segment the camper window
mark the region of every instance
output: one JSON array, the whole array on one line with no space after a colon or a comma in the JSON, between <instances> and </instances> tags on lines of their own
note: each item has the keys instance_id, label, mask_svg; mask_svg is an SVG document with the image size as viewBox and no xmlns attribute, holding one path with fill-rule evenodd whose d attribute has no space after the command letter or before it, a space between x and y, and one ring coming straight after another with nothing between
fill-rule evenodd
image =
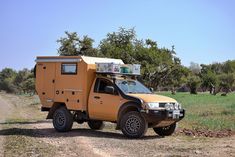
<instances>
[{"instance_id":1,"label":"camper window","mask_svg":"<svg viewBox=\"0 0 235 157\"><path fill-rule=\"evenodd\" d=\"M61 74L69 74L76 75L77 73L77 64L73 63L74 64L68 63L62 63L61 66Z\"/></svg>"}]
</instances>

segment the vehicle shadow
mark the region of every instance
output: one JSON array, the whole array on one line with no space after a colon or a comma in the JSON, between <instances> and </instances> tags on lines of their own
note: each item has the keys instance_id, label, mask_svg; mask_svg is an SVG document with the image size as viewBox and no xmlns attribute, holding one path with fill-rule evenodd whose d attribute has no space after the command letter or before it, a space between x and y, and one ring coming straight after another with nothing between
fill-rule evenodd
<instances>
[{"instance_id":1,"label":"vehicle shadow","mask_svg":"<svg viewBox=\"0 0 235 157\"><path fill-rule=\"evenodd\" d=\"M51 123L51 121L44 120L40 120L38 121L18 121L20 122L14 121L4 122L0 122L0 125L14 124L33 124L46 123Z\"/></svg>"},{"instance_id":2,"label":"vehicle shadow","mask_svg":"<svg viewBox=\"0 0 235 157\"><path fill-rule=\"evenodd\" d=\"M23 125L26 126L23 128L22 126L4 129L0 130L0 136L9 136L13 135L22 136L26 136L38 138L54 138L65 137L63 138L72 137L88 137L105 138L124 139L129 139L122 134L121 131L105 129L103 130L93 130L86 128L74 128L69 132L67 132L61 133L54 130L56 129L52 128L28 128L27 125ZM155 135L149 135L142 138L140 139L144 140L153 139L162 138L162 137ZM23 123L24 124L41 123L48 123L44 121L42 122L35 122ZM22 124L22 123L15 123L18 124Z\"/></svg>"}]
</instances>

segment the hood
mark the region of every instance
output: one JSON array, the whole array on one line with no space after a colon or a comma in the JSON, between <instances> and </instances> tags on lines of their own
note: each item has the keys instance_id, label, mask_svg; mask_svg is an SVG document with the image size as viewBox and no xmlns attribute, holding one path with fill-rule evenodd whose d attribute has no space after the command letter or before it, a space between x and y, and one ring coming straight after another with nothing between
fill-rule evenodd
<instances>
[{"instance_id":1,"label":"hood","mask_svg":"<svg viewBox=\"0 0 235 157\"><path fill-rule=\"evenodd\" d=\"M143 100L145 102L177 102L176 100L169 97L159 95L155 94L127 94L127 95L139 98Z\"/></svg>"}]
</instances>

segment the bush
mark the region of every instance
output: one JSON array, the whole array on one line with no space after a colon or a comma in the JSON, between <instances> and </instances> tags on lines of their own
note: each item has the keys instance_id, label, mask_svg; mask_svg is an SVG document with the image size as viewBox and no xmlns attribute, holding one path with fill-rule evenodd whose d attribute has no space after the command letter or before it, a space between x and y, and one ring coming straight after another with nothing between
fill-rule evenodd
<instances>
[{"instance_id":1,"label":"bush","mask_svg":"<svg viewBox=\"0 0 235 157\"><path fill-rule=\"evenodd\" d=\"M7 92L8 93L16 93L18 91L16 86L13 84L11 79L3 79L5 80L1 81L0 86L0 90L3 90Z\"/></svg>"}]
</instances>

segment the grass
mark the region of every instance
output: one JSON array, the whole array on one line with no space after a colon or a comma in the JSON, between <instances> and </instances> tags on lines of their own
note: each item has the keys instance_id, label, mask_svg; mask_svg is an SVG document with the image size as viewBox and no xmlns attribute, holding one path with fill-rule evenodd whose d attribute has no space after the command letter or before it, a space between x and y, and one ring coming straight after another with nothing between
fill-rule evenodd
<instances>
[{"instance_id":1,"label":"grass","mask_svg":"<svg viewBox=\"0 0 235 157\"><path fill-rule=\"evenodd\" d=\"M12 128L12 125L4 125L3 129L8 129L11 131L7 131L5 136L4 149L4 156L16 156L14 157L23 156L53 156L54 153L55 155L56 150L57 149L53 146L49 144L42 141L41 139L37 138L30 137L30 135L33 136L34 132L32 131L22 132L24 131L23 129L19 129L20 127L19 125L18 128ZM5 134L3 133L2 133L3 135Z\"/></svg>"},{"instance_id":2,"label":"grass","mask_svg":"<svg viewBox=\"0 0 235 157\"><path fill-rule=\"evenodd\" d=\"M183 107L186 111L186 115L184 119L179 123L180 128L196 129L200 129L221 130L230 129L234 131L235 131L235 93L231 93L226 96L220 96L220 94L219 94L215 96L208 93L200 93L196 95L192 95L188 93L178 93L175 95L173 95L169 92L163 92L159 93L156 94L158 94L167 96L171 97L175 99L182 104Z\"/></svg>"}]
</instances>

